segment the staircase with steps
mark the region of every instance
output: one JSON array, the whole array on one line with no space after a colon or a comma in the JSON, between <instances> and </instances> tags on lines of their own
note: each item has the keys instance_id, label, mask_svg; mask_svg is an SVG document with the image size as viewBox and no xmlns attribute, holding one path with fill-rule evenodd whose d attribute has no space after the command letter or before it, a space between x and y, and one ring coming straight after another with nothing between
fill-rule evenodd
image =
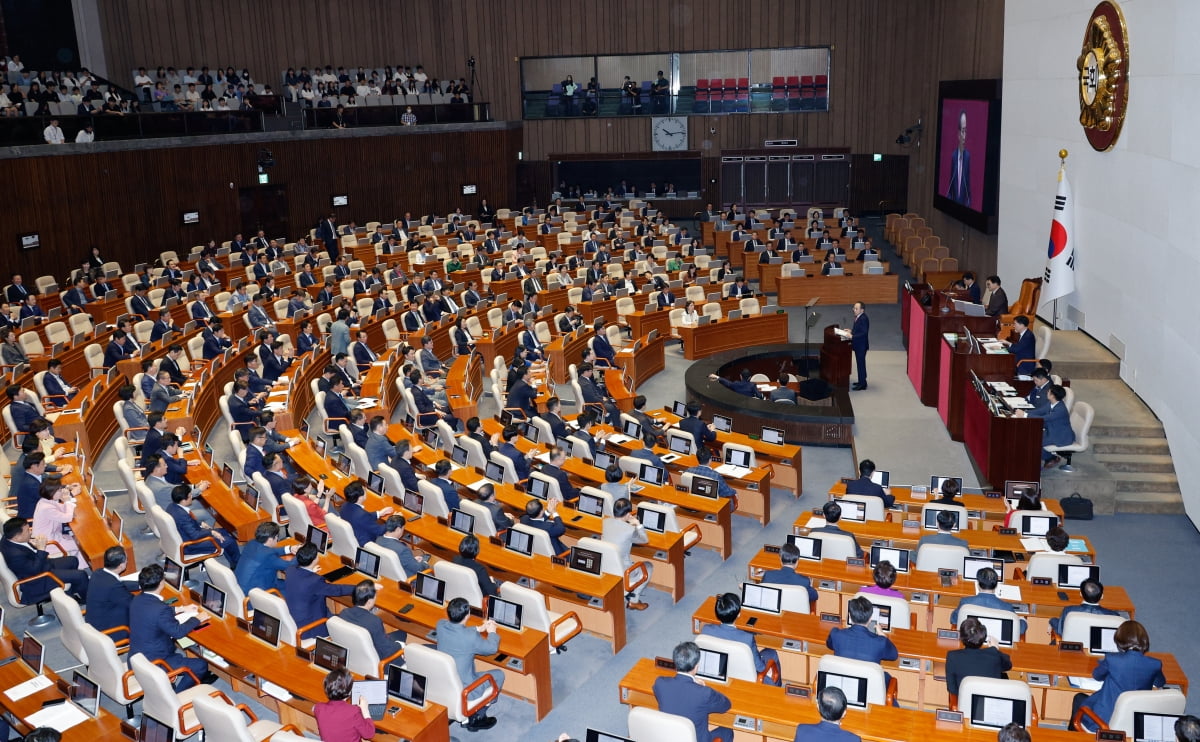
<instances>
[{"instance_id":1,"label":"staircase with steps","mask_svg":"<svg viewBox=\"0 0 1200 742\"><path fill-rule=\"evenodd\" d=\"M1051 470L1042 473L1043 490L1050 496L1061 498L1077 492L1093 500L1097 514L1126 513L1184 513L1182 498L1164 429L1154 414L1119 377L1120 360L1081 331L1055 331L1048 356L1054 361L1054 372L1070 380L1076 399L1090 402L1097 412L1089 435L1090 449L1074 456L1074 473Z\"/></svg>"}]
</instances>

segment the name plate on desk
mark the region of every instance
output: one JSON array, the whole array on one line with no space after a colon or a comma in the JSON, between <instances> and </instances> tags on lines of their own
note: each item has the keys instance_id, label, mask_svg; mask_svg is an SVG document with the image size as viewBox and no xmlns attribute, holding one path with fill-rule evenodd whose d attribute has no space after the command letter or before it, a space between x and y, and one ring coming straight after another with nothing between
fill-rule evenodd
<instances>
[{"instance_id":1,"label":"name plate on desk","mask_svg":"<svg viewBox=\"0 0 1200 742\"><path fill-rule=\"evenodd\" d=\"M901 657L899 660L899 667L906 669L920 669L920 661L918 658L908 657Z\"/></svg>"},{"instance_id":2,"label":"name plate on desk","mask_svg":"<svg viewBox=\"0 0 1200 742\"><path fill-rule=\"evenodd\" d=\"M1051 677L1049 674L1035 673L1027 673L1027 680L1030 685L1036 685L1049 686L1051 683Z\"/></svg>"},{"instance_id":3,"label":"name plate on desk","mask_svg":"<svg viewBox=\"0 0 1200 742\"><path fill-rule=\"evenodd\" d=\"M929 595L925 593L913 593L911 597L910 601L915 604L928 604L930 601Z\"/></svg>"},{"instance_id":4,"label":"name plate on desk","mask_svg":"<svg viewBox=\"0 0 1200 742\"><path fill-rule=\"evenodd\" d=\"M1037 586L1049 586L1053 584L1053 581L1048 577L1032 577L1031 580L1032 585Z\"/></svg>"},{"instance_id":5,"label":"name plate on desk","mask_svg":"<svg viewBox=\"0 0 1200 742\"><path fill-rule=\"evenodd\" d=\"M923 500L927 499L928 487L924 486L912 486L910 494L911 498L915 500Z\"/></svg>"},{"instance_id":6,"label":"name plate on desk","mask_svg":"<svg viewBox=\"0 0 1200 742\"><path fill-rule=\"evenodd\" d=\"M993 491L989 491L985 493L985 497L989 499L999 499L1003 496L1001 492Z\"/></svg>"},{"instance_id":7,"label":"name plate on desk","mask_svg":"<svg viewBox=\"0 0 1200 742\"><path fill-rule=\"evenodd\" d=\"M824 513L822 508L818 507L811 510L812 514L817 516L824 517Z\"/></svg>"},{"instance_id":8,"label":"name plate on desk","mask_svg":"<svg viewBox=\"0 0 1200 742\"><path fill-rule=\"evenodd\" d=\"M567 559L564 557L551 556L552 564L563 566L567 566Z\"/></svg>"},{"instance_id":9,"label":"name plate on desk","mask_svg":"<svg viewBox=\"0 0 1200 742\"><path fill-rule=\"evenodd\" d=\"M767 553L776 554L780 553L781 549L779 545L768 544L764 544L764 551Z\"/></svg>"},{"instance_id":10,"label":"name plate on desk","mask_svg":"<svg viewBox=\"0 0 1200 742\"><path fill-rule=\"evenodd\" d=\"M840 616L835 613L824 613L824 612L820 614L820 622L826 622L840 624L841 620Z\"/></svg>"},{"instance_id":11,"label":"name plate on desk","mask_svg":"<svg viewBox=\"0 0 1200 742\"><path fill-rule=\"evenodd\" d=\"M1059 648L1060 652L1083 652L1083 646L1082 642L1070 642L1064 641L1059 643Z\"/></svg>"},{"instance_id":12,"label":"name plate on desk","mask_svg":"<svg viewBox=\"0 0 1200 742\"><path fill-rule=\"evenodd\" d=\"M947 585L952 584L958 575L958 570L945 568L940 568L938 573L943 585Z\"/></svg>"},{"instance_id":13,"label":"name plate on desk","mask_svg":"<svg viewBox=\"0 0 1200 742\"><path fill-rule=\"evenodd\" d=\"M1014 528L1006 528L1002 527L997 530L1000 535L1016 535L1018 531Z\"/></svg>"},{"instance_id":14,"label":"name plate on desk","mask_svg":"<svg viewBox=\"0 0 1200 742\"><path fill-rule=\"evenodd\" d=\"M957 630L941 628L937 630L937 638L940 640L959 640L959 634Z\"/></svg>"},{"instance_id":15,"label":"name plate on desk","mask_svg":"<svg viewBox=\"0 0 1200 742\"><path fill-rule=\"evenodd\" d=\"M671 658L661 657L655 657L655 666L660 669L675 670L676 668L675 662Z\"/></svg>"},{"instance_id":16,"label":"name plate on desk","mask_svg":"<svg viewBox=\"0 0 1200 742\"><path fill-rule=\"evenodd\" d=\"M916 529L920 528L920 522L914 519L912 520L906 519L902 521L902 529Z\"/></svg>"},{"instance_id":17,"label":"name plate on desk","mask_svg":"<svg viewBox=\"0 0 1200 742\"><path fill-rule=\"evenodd\" d=\"M960 711L952 711L945 709L940 709L935 712L935 717L937 722L961 725L963 721L963 713Z\"/></svg>"},{"instance_id":18,"label":"name plate on desk","mask_svg":"<svg viewBox=\"0 0 1200 742\"><path fill-rule=\"evenodd\" d=\"M792 684L789 683L784 686L786 696L797 698L809 698L811 694L811 689L807 686Z\"/></svg>"},{"instance_id":19,"label":"name plate on desk","mask_svg":"<svg viewBox=\"0 0 1200 742\"><path fill-rule=\"evenodd\" d=\"M735 715L732 726L736 729L740 729L753 732L759 731L760 724L755 718L738 715Z\"/></svg>"},{"instance_id":20,"label":"name plate on desk","mask_svg":"<svg viewBox=\"0 0 1200 742\"><path fill-rule=\"evenodd\" d=\"M848 567L861 567L865 566L864 558L860 557L848 557L846 561Z\"/></svg>"},{"instance_id":21,"label":"name plate on desk","mask_svg":"<svg viewBox=\"0 0 1200 742\"><path fill-rule=\"evenodd\" d=\"M1101 730L1096 733L1095 739L1099 742L1123 742L1126 738L1125 732L1118 730Z\"/></svg>"},{"instance_id":22,"label":"name plate on desk","mask_svg":"<svg viewBox=\"0 0 1200 742\"><path fill-rule=\"evenodd\" d=\"M820 580L818 584L818 589L822 590L835 591L838 589L838 585L836 581L826 580Z\"/></svg>"}]
</instances>

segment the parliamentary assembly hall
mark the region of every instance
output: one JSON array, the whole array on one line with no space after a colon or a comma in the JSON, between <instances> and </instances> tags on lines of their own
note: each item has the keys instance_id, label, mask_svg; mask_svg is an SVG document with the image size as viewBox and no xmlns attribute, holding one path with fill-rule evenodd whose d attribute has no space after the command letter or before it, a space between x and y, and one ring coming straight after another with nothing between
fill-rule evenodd
<instances>
[{"instance_id":1,"label":"parliamentary assembly hall","mask_svg":"<svg viewBox=\"0 0 1200 742\"><path fill-rule=\"evenodd\" d=\"M1200 474L1182 463L1200 460L1200 340L1190 299L1200 267L1190 220L1200 207L1200 70L1190 53L1200 16L1194 0L668 0L569 5L534 0L0 0L0 676L0 741L124 741L856 742L1200 742L1200 704L1189 697L1200 645L1190 633L1200 601Z\"/></svg>"}]
</instances>

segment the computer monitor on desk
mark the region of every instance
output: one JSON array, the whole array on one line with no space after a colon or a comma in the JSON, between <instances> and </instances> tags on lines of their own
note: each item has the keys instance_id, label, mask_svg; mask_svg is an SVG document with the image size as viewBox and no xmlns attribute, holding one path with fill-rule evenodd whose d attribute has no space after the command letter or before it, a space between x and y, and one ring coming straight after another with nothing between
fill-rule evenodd
<instances>
[{"instance_id":1,"label":"computer monitor on desk","mask_svg":"<svg viewBox=\"0 0 1200 742\"><path fill-rule=\"evenodd\" d=\"M788 543L797 547L800 553L800 558L820 562L823 542L819 539L810 537L788 534L786 538Z\"/></svg>"},{"instance_id":2,"label":"computer monitor on desk","mask_svg":"<svg viewBox=\"0 0 1200 742\"><path fill-rule=\"evenodd\" d=\"M1020 524L1021 535L1026 537L1037 536L1045 536L1047 533L1058 525L1058 517L1051 514L1043 515L1022 515L1020 519Z\"/></svg>"}]
</instances>

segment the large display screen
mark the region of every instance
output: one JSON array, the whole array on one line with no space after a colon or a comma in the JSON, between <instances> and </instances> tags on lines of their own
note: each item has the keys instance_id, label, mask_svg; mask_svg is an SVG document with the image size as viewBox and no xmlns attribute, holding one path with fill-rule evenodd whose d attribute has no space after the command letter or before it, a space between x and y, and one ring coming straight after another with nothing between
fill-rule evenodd
<instances>
[{"instance_id":1,"label":"large display screen","mask_svg":"<svg viewBox=\"0 0 1200 742\"><path fill-rule=\"evenodd\" d=\"M995 233L1000 141L1000 86L998 80L978 80L974 81L944 81L940 85L937 144L937 161L935 206L976 229L989 233Z\"/></svg>"}]
</instances>

